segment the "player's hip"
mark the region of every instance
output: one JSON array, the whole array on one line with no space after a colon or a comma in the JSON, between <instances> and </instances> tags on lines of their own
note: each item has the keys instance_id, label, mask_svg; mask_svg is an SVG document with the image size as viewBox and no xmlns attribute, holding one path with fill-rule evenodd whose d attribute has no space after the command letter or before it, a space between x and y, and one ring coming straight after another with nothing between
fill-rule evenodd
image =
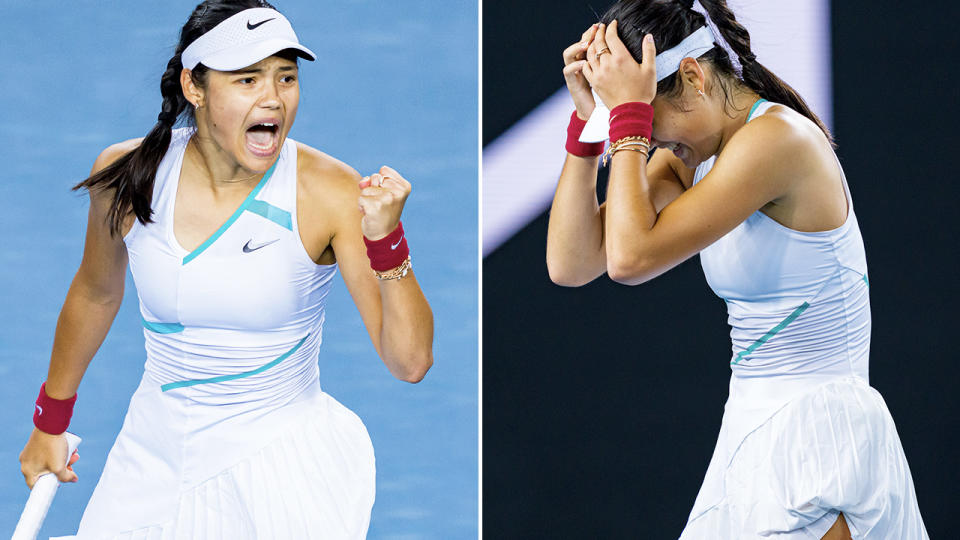
<instances>
[{"instance_id":1,"label":"player's hip","mask_svg":"<svg viewBox=\"0 0 960 540\"><path fill-rule=\"evenodd\" d=\"M313 384L284 406L259 410L233 410L231 414L180 400L173 407L155 384L145 380L132 398L128 414L83 518L80 532L128 531L147 526L181 531L191 506L209 507L203 500L233 500L245 512L252 512L263 490L285 491L302 499L301 488L311 492L304 504L330 507L336 514L368 516L373 501L375 468L372 444L360 418ZM256 516L245 514L219 520L239 527L245 523L260 532ZM301 512L291 508L291 524L302 518ZM221 508L218 520L236 511ZM283 485L296 480L294 488Z\"/></svg>"}]
</instances>

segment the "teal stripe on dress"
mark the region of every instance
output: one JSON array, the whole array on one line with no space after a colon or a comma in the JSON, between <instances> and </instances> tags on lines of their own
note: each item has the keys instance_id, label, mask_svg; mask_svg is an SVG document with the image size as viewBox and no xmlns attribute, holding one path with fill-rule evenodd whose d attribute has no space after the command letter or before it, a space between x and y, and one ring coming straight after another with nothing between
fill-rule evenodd
<instances>
[{"instance_id":1,"label":"teal stripe on dress","mask_svg":"<svg viewBox=\"0 0 960 540\"><path fill-rule=\"evenodd\" d=\"M276 166L276 161L266 172L260 182L254 188L237 209L224 224L199 246L183 258L182 264L185 265L199 255L205 250L225 232L239 217L247 208L266 183L272 174Z\"/></svg>"},{"instance_id":2,"label":"teal stripe on dress","mask_svg":"<svg viewBox=\"0 0 960 540\"><path fill-rule=\"evenodd\" d=\"M751 118L753 114L759 105L767 101L766 99L762 98L761 98L754 103L749 112L747 118L748 122Z\"/></svg>"},{"instance_id":3,"label":"teal stripe on dress","mask_svg":"<svg viewBox=\"0 0 960 540\"><path fill-rule=\"evenodd\" d=\"M247 377L261 373L277 365L299 349L309 336L309 334L302 339L292 348L274 360L260 367L250 371L231 375L226 375L203 379L199 379L182 381L165 384L160 387L163 392L174 389L202 384L223 382Z\"/></svg>"},{"instance_id":4,"label":"teal stripe on dress","mask_svg":"<svg viewBox=\"0 0 960 540\"><path fill-rule=\"evenodd\" d=\"M740 362L742 359L750 354L793 321L810 306L807 302L804 302L783 320L769 331L758 339L746 349L738 354L734 361L730 363L734 365Z\"/></svg>"},{"instance_id":5,"label":"teal stripe on dress","mask_svg":"<svg viewBox=\"0 0 960 540\"><path fill-rule=\"evenodd\" d=\"M292 231L292 221L291 214L288 212L261 200L252 200L247 208L248 211L259 215L287 229Z\"/></svg>"},{"instance_id":6,"label":"teal stripe on dress","mask_svg":"<svg viewBox=\"0 0 960 540\"><path fill-rule=\"evenodd\" d=\"M867 274L863 274L862 278L869 288L869 283L868 279Z\"/></svg>"},{"instance_id":7,"label":"teal stripe on dress","mask_svg":"<svg viewBox=\"0 0 960 540\"><path fill-rule=\"evenodd\" d=\"M141 314L142 323L145 328L155 333L166 334L179 333L184 330L184 326L179 323L169 323L153 322L147 321Z\"/></svg>"}]
</instances>

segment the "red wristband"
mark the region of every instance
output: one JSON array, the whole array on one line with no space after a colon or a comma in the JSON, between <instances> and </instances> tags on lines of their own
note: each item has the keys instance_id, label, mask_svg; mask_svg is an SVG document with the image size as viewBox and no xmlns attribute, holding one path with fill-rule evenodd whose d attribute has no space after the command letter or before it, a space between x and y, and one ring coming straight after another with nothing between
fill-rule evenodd
<instances>
[{"instance_id":1,"label":"red wristband","mask_svg":"<svg viewBox=\"0 0 960 540\"><path fill-rule=\"evenodd\" d=\"M44 432L53 435L59 435L66 431L71 419L74 405L77 399L76 393L72 398L62 400L49 397L45 391L45 383L42 383L37 401L33 419L35 427Z\"/></svg>"},{"instance_id":2,"label":"red wristband","mask_svg":"<svg viewBox=\"0 0 960 540\"><path fill-rule=\"evenodd\" d=\"M578 117L576 110L574 110L567 128L566 152L579 157L592 157L601 155L604 150L604 142L592 143L585 143L578 140L586 123Z\"/></svg>"},{"instance_id":3,"label":"red wristband","mask_svg":"<svg viewBox=\"0 0 960 540\"><path fill-rule=\"evenodd\" d=\"M382 239L376 240L370 240L364 236L363 239L367 249L367 253L372 268L376 271L382 272L388 270L398 267L405 261L409 254L409 249L404 234L401 221L392 232Z\"/></svg>"},{"instance_id":4,"label":"red wristband","mask_svg":"<svg viewBox=\"0 0 960 540\"><path fill-rule=\"evenodd\" d=\"M652 132L652 123L654 112L653 107L649 104L641 102L628 102L615 107L611 111L609 138L612 143L629 136L643 136L650 140Z\"/></svg>"}]
</instances>

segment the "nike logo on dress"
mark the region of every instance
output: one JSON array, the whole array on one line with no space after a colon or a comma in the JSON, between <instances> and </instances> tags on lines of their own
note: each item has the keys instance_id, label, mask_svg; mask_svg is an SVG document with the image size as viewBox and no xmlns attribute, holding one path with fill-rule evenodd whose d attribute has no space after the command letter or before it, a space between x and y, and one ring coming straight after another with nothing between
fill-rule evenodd
<instances>
[{"instance_id":1,"label":"nike logo on dress","mask_svg":"<svg viewBox=\"0 0 960 540\"><path fill-rule=\"evenodd\" d=\"M39 415L42 415L43 411L42 407L38 405L35 405L38 410Z\"/></svg>"},{"instance_id":2,"label":"nike logo on dress","mask_svg":"<svg viewBox=\"0 0 960 540\"><path fill-rule=\"evenodd\" d=\"M270 18L255 24L252 24L248 21L246 26L248 30L253 30L265 23L275 19L276 18Z\"/></svg>"},{"instance_id":3,"label":"nike logo on dress","mask_svg":"<svg viewBox=\"0 0 960 540\"><path fill-rule=\"evenodd\" d=\"M403 234L396 244L391 244L391 250L395 250L403 240Z\"/></svg>"},{"instance_id":4,"label":"nike logo on dress","mask_svg":"<svg viewBox=\"0 0 960 540\"><path fill-rule=\"evenodd\" d=\"M258 250L275 242L278 242L279 238L265 242L251 245L253 239L248 240L248 242L244 245L242 249L244 253L250 253L254 251Z\"/></svg>"}]
</instances>

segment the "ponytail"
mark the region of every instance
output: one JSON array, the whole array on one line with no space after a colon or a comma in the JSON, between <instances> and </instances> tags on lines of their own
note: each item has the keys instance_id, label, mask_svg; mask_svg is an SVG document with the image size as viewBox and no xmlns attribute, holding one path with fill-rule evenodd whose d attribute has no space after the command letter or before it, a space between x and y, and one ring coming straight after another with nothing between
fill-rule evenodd
<instances>
[{"instance_id":1,"label":"ponytail","mask_svg":"<svg viewBox=\"0 0 960 540\"><path fill-rule=\"evenodd\" d=\"M179 79L182 68L179 50L169 62L161 80L162 109L157 122L138 147L124 155L108 166L73 187L75 191L82 188L113 191L113 199L108 215L111 233L120 235L124 219L131 211L143 225L152 222L152 212L151 207L153 188L158 167L169 146L173 127L188 103L182 93Z\"/></svg>"},{"instance_id":2,"label":"ponytail","mask_svg":"<svg viewBox=\"0 0 960 540\"><path fill-rule=\"evenodd\" d=\"M811 120L821 129L832 146L837 147L828 128L810 108L797 91L757 61L756 56L751 50L749 33L736 19L724 0L700 0L700 3L707 12L711 20L717 27L738 58L742 68L742 78L745 84L763 98L773 102L784 104Z\"/></svg>"}]
</instances>

